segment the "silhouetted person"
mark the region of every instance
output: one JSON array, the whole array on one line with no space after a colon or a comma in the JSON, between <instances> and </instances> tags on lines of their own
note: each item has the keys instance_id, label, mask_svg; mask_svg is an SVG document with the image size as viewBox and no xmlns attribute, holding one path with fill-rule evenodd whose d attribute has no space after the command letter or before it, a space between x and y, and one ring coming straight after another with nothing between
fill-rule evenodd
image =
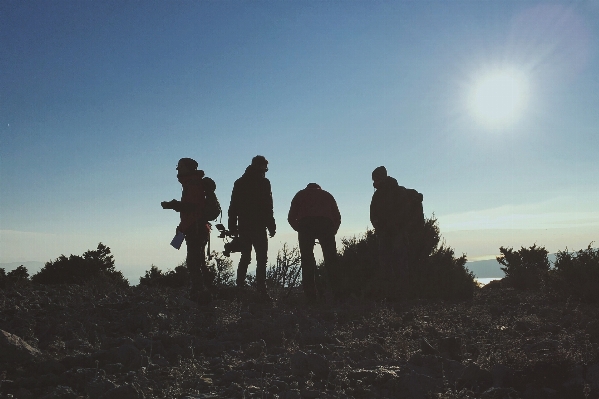
<instances>
[{"instance_id":1,"label":"silhouetted person","mask_svg":"<svg viewBox=\"0 0 599 399\"><path fill-rule=\"evenodd\" d=\"M191 286L190 297L200 303L210 303L210 295L206 286L208 276L205 255L205 248L209 235L209 228L203 214L205 200L203 183L204 171L197 169L198 163L190 158L181 158L178 163L176 170L178 171L177 177L182 186L182 194L180 202L175 200L161 203L164 209L173 209L180 213L180 222L175 231L184 233L187 250L186 264L190 274Z\"/></svg>"},{"instance_id":2,"label":"silhouetted person","mask_svg":"<svg viewBox=\"0 0 599 399\"><path fill-rule=\"evenodd\" d=\"M387 169L383 166L379 166L372 173L373 185L376 189L373 195L370 207L370 219L375 231L379 248L380 278L393 280L400 284L399 289L407 287L409 276L409 252L410 241L414 240L424 223L422 204L422 195L415 190L406 188L399 185L396 179L387 175Z\"/></svg>"},{"instance_id":3,"label":"silhouetted person","mask_svg":"<svg viewBox=\"0 0 599 399\"><path fill-rule=\"evenodd\" d=\"M252 246L256 254L256 280L258 292L268 299L266 287L266 271L268 244L267 230L272 238L276 232L276 226L273 214L273 204L270 181L264 176L268 169L268 162L263 156L259 155L252 159L251 165L246 168L245 172L234 184L228 214L228 228L233 234L238 233L241 244L241 257L238 265L236 282L238 287L244 287L248 268L251 261Z\"/></svg>"},{"instance_id":4,"label":"silhouetted person","mask_svg":"<svg viewBox=\"0 0 599 399\"><path fill-rule=\"evenodd\" d=\"M315 183L309 183L306 188L298 192L293 198L288 215L288 221L292 228L297 231L302 265L302 282L304 293L311 300L315 300L317 291L316 276L316 263L314 253L315 240L318 239L322 249L325 265L325 276L328 287L336 294L337 290L337 283L335 263L337 254L335 237L341 222L341 216L336 202L333 196Z\"/></svg>"}]
</instances>

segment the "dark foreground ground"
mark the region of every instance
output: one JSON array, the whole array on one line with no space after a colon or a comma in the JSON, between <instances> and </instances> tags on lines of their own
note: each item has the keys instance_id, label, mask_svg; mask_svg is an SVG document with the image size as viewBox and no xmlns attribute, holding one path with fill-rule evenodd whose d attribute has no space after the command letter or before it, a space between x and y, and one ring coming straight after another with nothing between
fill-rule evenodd
<instances>
[{"instance_id":1,"label":"dark foreground ground","mask_svg":"<svg viewBox=\"0 0 599 399\"><path fill-rule=\"evenodd\" d=\"M183 291L140 287L118 290L105 286L18 287L0 291L0 398L12 398L330 398L599 398L599 361L596 356L599 339L599 307L555 297L514 291L493 284L478 291L471 302L439 302L379 303L358 299L308 306L299 292L270 303L260 303L247 292L238 299L226 291L209 306L198 306L184 298Z\"/></svg>"}]
</instances>

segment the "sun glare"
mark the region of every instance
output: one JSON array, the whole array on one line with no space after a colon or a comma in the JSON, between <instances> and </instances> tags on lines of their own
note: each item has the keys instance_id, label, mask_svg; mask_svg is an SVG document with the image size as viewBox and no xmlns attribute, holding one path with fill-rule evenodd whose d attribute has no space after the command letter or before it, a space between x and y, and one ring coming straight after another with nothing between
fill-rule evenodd
<instances>
[{"instance_id":1,"label":"sun glare","mask_svg":"<svg viewBox=\"0 0 599 399\"><path fill-rule=\"evenodd\" d=\"M480 123L489 128L504 128L512 124L519 119L527 104L528 100L528 80L524 73L513 69L504 69L483 75L474 82L469 99L469 107L472 113Z\"/></svg>"}]
</instances>

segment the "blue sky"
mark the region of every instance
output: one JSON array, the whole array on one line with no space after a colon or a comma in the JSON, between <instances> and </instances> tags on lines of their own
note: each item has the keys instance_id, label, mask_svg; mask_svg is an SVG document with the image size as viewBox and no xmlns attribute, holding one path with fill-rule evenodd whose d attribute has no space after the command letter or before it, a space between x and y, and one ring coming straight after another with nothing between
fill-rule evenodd
<instances>
[{"instance_id":1,"label":"blue sky","mask_svg":"<svg viewBox=\"0 0 599 399\"><path fill-rule=\"evenodd\" d=\"M343 217L339 237L362 234L369 225L368 208L373 191L370 175L375 166L384 165L400 184L423 192L425 214L437 216L445 243L472 260L497 256L500 246L544 245L548 250L579 249L599 239L599 164L597 160L599 112L599 2L347 1L249 2L231 1L3 1L0 8L0 262L50 261L62 254L80 254L102 242L111 248L118 268L134 280L153 264L165 270L183 262L186 253L168 246L178 222L176 213L161 210L160 202L181 196L175 168L180 157L193 157L217 184L217 195L226 211L233 183L257 153L269 160L278 233L270 242L271 261L283 243L296 244L296 236L285 220L293 194L314 181L336 197ZM490 95L493 111L502 110L497 93L485 93L482 83L506 71L522 77L508 93L521 93L522 103L498 119L472 101L474 92ZM212 247L223 248L214 233Z\"/></svg>"}]
</instances>

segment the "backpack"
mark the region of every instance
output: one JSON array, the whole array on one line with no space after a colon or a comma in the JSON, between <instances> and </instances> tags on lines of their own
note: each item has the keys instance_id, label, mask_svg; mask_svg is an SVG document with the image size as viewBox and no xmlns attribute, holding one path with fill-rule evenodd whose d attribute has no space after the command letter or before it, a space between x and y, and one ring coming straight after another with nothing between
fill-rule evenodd
<instances>
[{"instance_id":1,"label":"backpack","mask_svg":"<svg viewBox=\"0 0 599 399\"><path fill-rule=\"evenodd\" d=\"M204 216L207 221L213 221L218 218L222 211L218 200L215 193L216 184L211 178L205 177L202 180L204 189L205 199Z\"/></svg>"},{"instance_id":2,"label":"backpack","mask_svg":"<svg viewBox=\"0 0 599 399\"><path fill-rule=\"evenodd\" d=\"M417 229L422 226L424 226L424 218L423 205L422 203L423 199L423 195L417 191L413 189L404 189L403 194L403 199L406 212L405 218L408 223L412 224L412 227Z\"/></svg>"}]
</instances>

